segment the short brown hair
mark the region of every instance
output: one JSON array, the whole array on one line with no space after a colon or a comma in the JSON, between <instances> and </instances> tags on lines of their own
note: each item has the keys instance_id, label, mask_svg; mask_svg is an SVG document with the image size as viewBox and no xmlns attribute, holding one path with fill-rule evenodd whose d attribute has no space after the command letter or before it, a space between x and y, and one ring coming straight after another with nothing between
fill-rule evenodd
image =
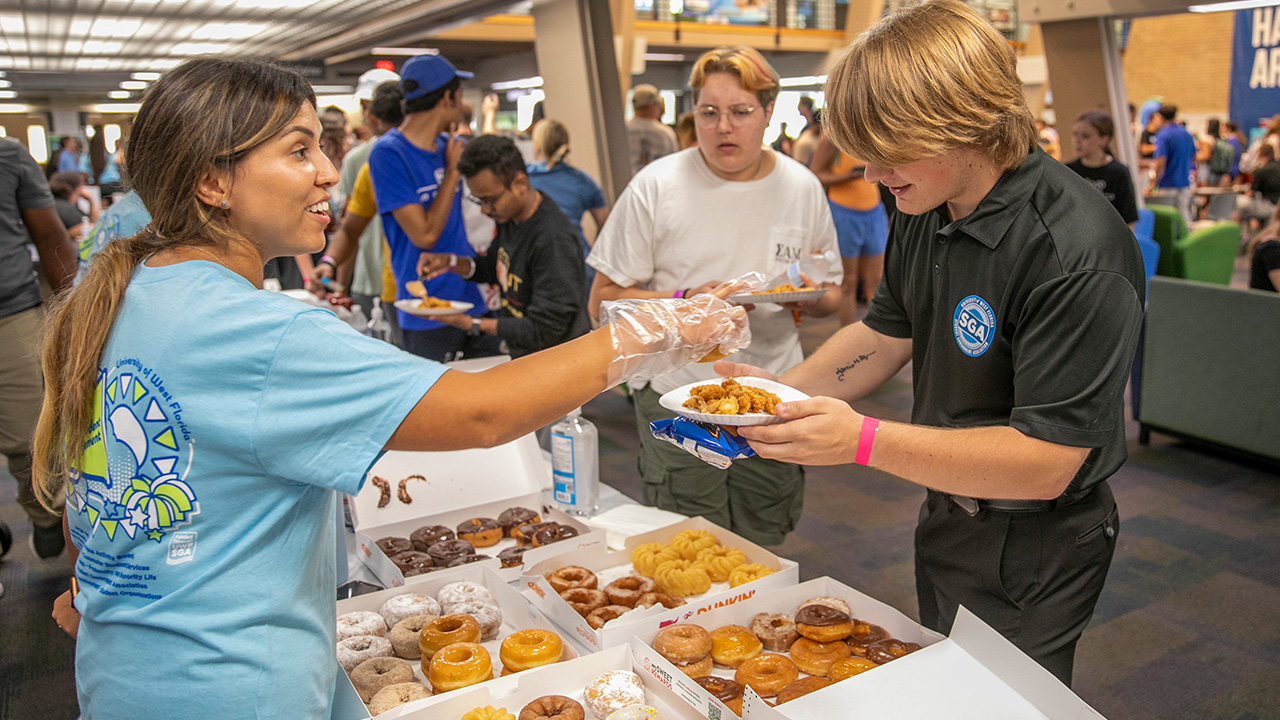
<instances>
[{"instance_id":1,"label":"short brown hair","mask_svg":"<svg viewBox=\"0 0 1280 720\"><path fill-rule=\"evenodd\" d=\"M767 107L776 99L779 87L779 76L759 52L751 47L721 47L706 52L695 62L689 81L696 103L707 75L719 72L729 73L738 77L743 88L756 94L762 106Z\"/></svg>"},{"instance_id":2,"label":"short brown hair","mask_svg":"<svg viewBox=\"0 0 1280 720\"><path fill-rule=\"evenodd\" d=\"M985 152L1004 170L1020 166L1037 137L1034 121L1024 99L1013 50L1004 38L974 11L957 0L930 0L885 18L858 37L831 70L825 89L827 104L822 125L835 145L846 153L867 162L893 168L969 145Z\"/></svg>"}]
</instances>

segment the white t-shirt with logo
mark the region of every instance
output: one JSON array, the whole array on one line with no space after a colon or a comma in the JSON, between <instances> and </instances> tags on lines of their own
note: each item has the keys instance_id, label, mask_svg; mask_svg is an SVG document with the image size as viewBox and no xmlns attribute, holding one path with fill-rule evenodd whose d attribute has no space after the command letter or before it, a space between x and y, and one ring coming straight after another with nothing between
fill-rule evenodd
<instances>
[{"instance_id":1,"label":"white t-shirt with logo","mask_svg":"<svg viewBox=\"0 0 1280 720\"><path fill-rule=\"evenodd\" d=\"M724 281L755 270L770 279L785 272L788 266L808 253L829 253L829 258L838 255L836 234L826 197L817 178L805 167L783 155L775 153L775 167L765 178L744 182L727 181L713 174L696 146L653 162L634 177L617 201L586 262L621 286L649 290L674 290L699 286L711 280ZM778 374L803 360L798 331L790 311L775 304L759 304L749 315L752 344L731 358ZM649 384L661 394L691 382L717 379L710 363L699 364L653 379ZM843 279L838 263L827 280L838 285Z\"/></svg>"}]
</instances>

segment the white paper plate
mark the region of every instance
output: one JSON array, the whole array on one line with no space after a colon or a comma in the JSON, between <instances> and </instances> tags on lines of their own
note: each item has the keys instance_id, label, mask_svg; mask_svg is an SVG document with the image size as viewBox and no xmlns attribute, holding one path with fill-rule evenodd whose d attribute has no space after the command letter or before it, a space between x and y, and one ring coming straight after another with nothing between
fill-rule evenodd
<instances>
[{"instance_id":1,"label":"white paper plate","mask_svg":"<svg viewBox=\"0 0 1280 720\"><path fill-rule=\"evenodd\" d=\"M741 293L730 297L729 301L741 304L784 303L817 300L826 294L827 288L812 289L788 292L779 292L775 293L765 292Z\"/></svg>"},{"instance_id":2,"label":"white paper plate","mask_svg":"<svg viewBox=\"0 0 1280 720\"><path fill-rule=\"evenodd\" d=\"M689 399L692 388L700 385L719 384L723 379L713 380L691 383L666 393L660 397L660 404L665 408L683 417L703 422L725 426L746 426L765 425L779 423L783 420L774 415L762 413L752 413L741 415L727 415L696 412L684 407L683 403ZM748 377L735 378L740 384L760 388L774 393L784 402L810 399L805 393L780 383L762 378Z\"/></svg>"},{"instance_id":3,"label":"white paper plate","mask_svg":"<svg viewBox=\"0 0 1280 720\"><path fill-rule=\"evenodd\" d=\"M450 308L424 308L420 307L421 300L415 298L411 299L404 299L395 301L394 305L398 309L414 316L427 317L458 314L468 311L473 307L472 303L460 301L448 301L452 304Z\"/></svg>"}]
</instances>

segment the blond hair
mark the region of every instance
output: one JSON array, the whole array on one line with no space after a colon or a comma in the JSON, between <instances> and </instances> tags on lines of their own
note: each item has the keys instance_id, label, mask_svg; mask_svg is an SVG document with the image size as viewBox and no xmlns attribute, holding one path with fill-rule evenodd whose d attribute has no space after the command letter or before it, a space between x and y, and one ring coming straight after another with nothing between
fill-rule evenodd
<instances>
[{"instance_id":1,"label":"blond hair","mask_svg":"<svg viewBox=\"0 0 1280 720\"><path fill-rule=\"evenodd\" d=\"M1037 137L1034 121L1026 105L1013 51L1005 39L973 10L957 0L930 0L887 17L858 37L830 71L826 86L827 108L823 118L824 131L840 150L873 164L892 168L968 146L983 150L1003 170L1020 166Z\"/></svg>"},{"instance_id":2,"label":"blond hair","mask_svg":"<svg viewBox=\"0 0 1280 720\"><path fill-rule=\"evenodd\" d=\"M767 108L777 97L779 86L779 76L759 52L751 47L721 47L706 52L696 61L691 72L689 83L694 92L695 103L708 75L719 72L735 75L744 89L755 94L763 107Z\"/></svg>"},{"instance_id":3,"label":"blond hair","mask_svg":"<svg viewBox=\"0 0 1280 720\"><path fill-rule=\"evenodd\" d=\"M50 509L81 458L80 449L93 415L93 398L103 350L136 265L157 252L183 246L224 247L243 240L231 227L224 209L205 204L196 193L204 174L218 170L233 178L237 167L250 152L285 128L305 103L316 106L311 86L298 74L262 60L218 57L195 58L166 73L148 92L135 119L129 141L128 179L151 216L151 223L137 236L109 242L95 257L82 282L68 294L55 300L48 318L42 353L45 393L33 444L33 486L39 500Z\"/></svg>"},{"instance_id":4,"label":"blond hair","mask_svg":"<svg viewBox=\"0 0 1280 720\"><path fill-rule=\"evenodd\" d=\"M567 129L561 122L553 119L545 119L534 127L531 140L545 161L547 169L551 169L557 164L563 161L569 152L569 137Z\"/></svg>"}]
</instances>

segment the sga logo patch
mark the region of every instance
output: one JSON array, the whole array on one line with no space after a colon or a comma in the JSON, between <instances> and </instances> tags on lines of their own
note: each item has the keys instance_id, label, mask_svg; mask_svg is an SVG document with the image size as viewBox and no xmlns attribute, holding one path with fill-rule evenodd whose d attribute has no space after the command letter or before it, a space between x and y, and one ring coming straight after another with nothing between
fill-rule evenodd
<instances>
[{"instance_id":1,"label":"sga logo patch","mask_svg":"<svg viewBox=\"0 0 1280 720\"><path fill-rule=\"evenodd\" d=\"M956 306L953 317L953 331L959 349L970 357L979 357L988 350L992 342L996 327L995 315L990 305L978 295L970 295L961 300Z\"/></svg>"}]
</instances>

